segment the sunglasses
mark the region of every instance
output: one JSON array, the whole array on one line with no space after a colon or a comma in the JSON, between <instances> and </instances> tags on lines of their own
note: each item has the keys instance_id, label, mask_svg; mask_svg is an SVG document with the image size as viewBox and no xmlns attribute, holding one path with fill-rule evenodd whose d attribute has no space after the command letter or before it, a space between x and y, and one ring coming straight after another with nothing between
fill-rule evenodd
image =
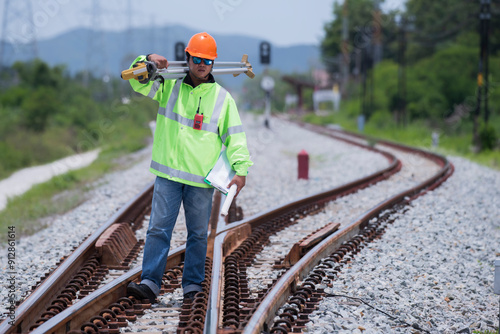
<instances>
[{"instance_id":1,"label":"sunglasses","mask_svg":"<svg viewBox=\"0 0 500 334\"><path fill-rule=\"evenodd\" d=\"M214 60L201 58L199 57L194 57L193 55L192 59L194 64L200 64L202 60L203 61L205 65L212 65L213 61Z\"/></svg>"}]
</instances>

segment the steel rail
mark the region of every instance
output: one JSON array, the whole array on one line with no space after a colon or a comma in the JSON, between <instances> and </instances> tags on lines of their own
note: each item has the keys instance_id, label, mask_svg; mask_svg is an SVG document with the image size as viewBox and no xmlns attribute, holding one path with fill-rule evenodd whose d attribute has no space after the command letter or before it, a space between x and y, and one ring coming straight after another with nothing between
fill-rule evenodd
<instances>
[{"instance_id":1,"label":"steel rail","mask_svg":"<svg viewBox=\"0 0 500 334\"><path fill-rule=\"evenodd\" d=\"M361 229L365 227L371 219L383 212L399 204L406 204L441 184L452 175L454 168L445 157L394 143L388 143L391 147L410 152L415 152L424 156L437 163L441 168L437 173L420 184L383 201L367 211L359 217L327 238L317 245L303 257L278 280L263 300L249 321L246 328L243 332L245 334L253 334L260 333L269 322L276 316L276 312L286 301L289 296L296 290L298 282L304 279L305 276L319 263L321 259L327 256L337 249L345 242L360 234Z\"/></svg>"},{"instance_id":2,"label":"steel rail","mask_svg":"<svg viewBox=\"0 0 500 334\"><path fill-rule=\"evenodd\" d=\"M307 273L311 271L314 267L318 265L321 259L326 257L337 249L344 243L359 234L368 221L382 212L402 203L407 204L411 201L427 191L427 183L435 188L453 174L453 165L447 165L440 170L440 172L433 177L421 187L417 187L396 195L380 203L372 208L340 230L321 242L303 257L279 279L265 297L260 306L255 312L243 334L254 334L261 333L265 325L271 322L276 316L277 310L285 303L287 299L296 289L298 282L303 280Z\"/></svg>"},{"instance_id":3,"label":"steel rail","mask_svg":"<svg viewBox=\"0 0 500 334\"><path fill-rule=\"evenodd\" d=\"M221 310L223 266L223 258L242 243L245 237L253 230L263 223L305 206L319 206L336 198L354 192L353 188L365 187L387 178L401 168L401 162L391 154L350 140L332 135L337 139L383 154L390 162L389 166L371 175L331 190L297 200L231 224L212 212L208 251L207 256L212 258L211 292L209 296L207 314L205 318L205 333L216 333L219 329L222 317ZM135 268L120 277L105 285L53 317L35 329L35 333L45 333L50 332L61 333L66 332L77 324L89 319L95 310L106 306L112 301L125 296L126 285L129 281L137 279L140 274L140 269ZM282 280L289 280L293 283L284 283L280 290L277 283L268 294L273 294L274 298L269 295L264 299L263 306L270 298L274 301L286 299L286 289L293 290L294 285L300 277L294 271L301 264L307 262L310 267L315 260L307 258L318 252L326 252L323 248L329 249L335 246L325 246L326 240L315 247L283 276ZM432 159L443 164L442 170L448 166L447 176L436 176L428 180L422 188L418 186L413 188L416 192L402 197L407 200L411 200L416 196L437 186L431 179L443 179L450 176L453 168L444 158L422 151L421 154L428 155ZM331 235L327 240L333 240L336 236L343 239L356 233L353 232L361 226L354 227L354 222ZM176 266L183 261L184 247L180 247L172 252L172 256L168 261L168 268ZM259 325L270 320L261 318L266 314L274 314L259 309L254 315L247 327ZM376 206L385 206L394 199L397 195ZM126 210L124 207L112 217L122 216ZM220 195L218 200L213 199L215 207L220 207ZM410 152L414 152L414 148L407 148Z\"/></svg>"},{"instance_id":4,"label":"steel rail","mask_svg":"<svg viewBox=\"0 0 500 334\"><path fill-rule=\"evenodd\" d=\"M211 333L225 332L221 329L222 313L223 308L221 292L224 276L223 259L242 243L245 238L253 230L265 222L271 221L276 218L291 213L299 208L318 203L324 203L332 201L342 196L345 196L358 190L385 179L398 172L401 168L401 162L392 154L343 138L337 138L349 143L384 155L390 162L389 166L370 175L333 189L300 199L255 215L238 222L230 224L219 222L219 226L214 244L211 295L209 301L204 333Z\"/></svg>"},{"instance_id":5,"label":"steel rail","mask_svg":"<svg viewBox=\"0 0 500 334\"><path fill-rule=\"evenodd\" d=\"M118 300L122 297L126 296L126 287L130 281L138 279L142 273L141 267L138 266L103 286L87 296L75 304L69 307L44 323L32 332L33 334L52 333L65 333L70 329L74 329L95 315L97 311L104 309L108 305ZM210 220L211 229L208 236L209 244L207 249L213 249L214 231L213 227L217 225L221 203L221 197L220 193L215 193L213 201L213 208ZM180 265L184 261L185 251L185 244L170 252L167 261L166 271Z\"/></svg>"},{"instance_id":6,"label":"steel rail","mask_svg":"<svg viewBox=\"0 0 500 334\"><path fill-rule=\"evenodd\" d=\"M87 321L100 310L107 308L107 306L116 301L120 298L126 296L126 287L129 282L139 278L142 272L141 267L138 266L103 286L87 296L75 304L69 307L35 329L31 334L60 333L66 333L74 327L78 326ZM166 270L170 269L178 265L184 261L185 244L171 251L169 255Z\"/></svg>"},{"instance_id":7,"label":"steel rail","mask_svg":"<svg viewBox=\"0 0 500 334\"><path fill-rule=\"evenodd\" d=\"M354 137L387 146L405 152L419 155L434 162L443 168L450 168L452 174L454 170L453 165L442 155L424 150L420 148L413 147L403 144L392 142L388 140L378 139L373 137L367 136L344 130L334 129L326 129L322 127L301 122L295 122L299 125L309 130L318 132L333 138L340 139L345 139L345 137L335 135L334 133L339 133L342 135L346 135ZM430 185L433 181L434 177L426 182L427 191L435 188L441 184L441 183Z\"/></svg>"},{"instance_id":8,"label":"steel rail","mask_svg":"<svg viewBox=\"0 0 500 334\"><path fill-rule=\"evenodd\" d=\"M34 332L56 332L63 331L61 328L67 329L90 318L93 312L109 304L111 300L116 300L120 297L125 296L125 287L128 282L137 278L140 274L140 270L134 269L104 286L53 317L38 327ZM222 218L218 218L218 214L212 214L211 221L211 229L209 247L217 255L220 251L219 247L221 238L215 238L216 234L230 235L234 242L228 242L229 238L224 238L224 247L226 253L231 247L234 249L245 235L249 233L252 227L260 224L254 219L250 219L243 222L228 226ZM364 178L358 182L354 182L336 190L342 192L349 191L350 187L358 185L361 183L374 183L377 178L383 178L394 171L399 170L400 166L400 162L393 156L386 153L382 153L391 163L388 167L369 177ZM271 210L267 213L267 217L275 216L294 208L298 203L294 202L287 205L283 208L278 208ZM168 260L169 266L175 266L182 261L183 253L178 253L181 255L176 255ZM328 197L335 196L335 191L331 191L313 196L312 201L316 201L316 197ZM219 282L218 276L221 273L214 269L213 274L216 278L211 282ZM218 256L213 255L215 263L214 268L221 268L217 261L220 261ZM215 206L220 206L220 194L218 199L214 198ZM308 197L300 201L304 204L312 202ZM213 223L216 219L220 220L217 224ZM363 146L356 143L352 143L355 145ZM208 315L206 319L211 320ZM216 295L212 294L211 299ZM219 291L215 289L213 291Z\"/></svg>"},{"instance_id":9,"label":"steel rail","mask_svg":"<svg viewBox=\"0 0 500 334\"><path fill-rule=\"evenodd\" d=\"M435 162L440 165L444 163L447 159L441 155L424 150L416 147L412 147L407 145L373 137L359 134L354 132L341 129L329 129L324 127L306 123L300 122L293 122L304 128L333 138L355 142L344 137L345 135L357 138L368 142L377 143L399 150L414 154L417 154ZM340 134L340 136L334 134L336 133Z\"/></svg>"},{"instance_id":10,"label":"steel rail","mask_svg":"<svg viewBox=\"0 0 500 334\"><path fill-rule=\"evenodd\" d=\"M229 224L223 220L218 226L217 235L223 232L237 228L242 225L249 224L254 228L260 224L262 219L266 219L270 220L280 216L286 213L300 205L306 205L316 203L321 200L327 202L335 198L349 194L360 189L361 187L370 185L387 178L400 170L402 164L393 154L341 137L335 136L335 139L340 140L355 146L383 155L389 162L388 166L372 174L362 178L324 192L302 198L276 207L235 223Z\"/></svg>"},{"instance_id":11,"label":"steel rail","mask_svg":"<svg viewBox=\"0 0 500 334\"><path fill-rule=\"evenodd\" d=\"M146 202L150 204L153 184L146 187L143 191L133 198L111 217L91 235L62 262L19 306L16 310L15 317L15 322L13 326L8 323L8 318L3 321L0 325L0 333L23 333L28 332L30 328L45 309L49 306L52 299L56 296L57 290L60 287L73 275L77 272L79 268L85 261L89 257L95 252L94 247L96 242L102 234L113 224L117 222L122 222L137 223L137 218L141 211L138 204Z\"/></svg>"}]
</instances>

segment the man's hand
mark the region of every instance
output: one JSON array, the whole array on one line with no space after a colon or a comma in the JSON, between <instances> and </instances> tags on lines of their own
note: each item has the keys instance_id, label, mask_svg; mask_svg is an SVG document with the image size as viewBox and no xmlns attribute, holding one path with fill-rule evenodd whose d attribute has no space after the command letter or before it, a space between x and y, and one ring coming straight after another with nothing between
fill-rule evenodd
<instances>
[{"instance_id":1,"label":"man's hand","mask_svg":"<svg viewBox=\"0 0 500 334\"><path fill-rule=\"evenodd\" d=\"M168 68L168 62L166 58L160 55L156 54L152 54L147 58L149 58L148 60L153 62L156 63L158 69Z\"/></svg>"},{"instance_id":2,"label":"man's hand","mask_svg":"<svg viewBox=\"0 0 500 334\"><path fill-rule=\"evenodd\" d=\"M246 180L246 176L241 176L235 175L227 187L229 188L234 184L236 184L237 188L237 193L236 191L235 197L237 197L242 188L245 186Z\"/></svg>"}]
</instances>

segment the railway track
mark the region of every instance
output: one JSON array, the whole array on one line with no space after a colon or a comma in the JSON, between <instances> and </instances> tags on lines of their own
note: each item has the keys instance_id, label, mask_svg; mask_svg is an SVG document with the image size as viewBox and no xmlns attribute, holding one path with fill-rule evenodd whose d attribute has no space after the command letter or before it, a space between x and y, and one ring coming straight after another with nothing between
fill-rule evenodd
<instances>
[{"instance_id":1,"label":"railway track","mask_svg":"<svg viewBox=\"0 0 500 334\"><path fill-rule=\"evenodd\" d=\"M132 232L140 226L144 216L148 214L151 192L150 186L110 219L107 224L90 237L33 291L31 295L17 309L15 326L10 326L4 321L0 326L0 332L11 333L118 333L123 326L129 331L180 333L257 333L263 331L279 333L300 332L314 308L324 296L324 288L341 270L343 265L354 260L356 254L366 243L382 234L390 223L392 214L402 211L415 198L436 187L452 174L454 168L444 158L419 150L387 142L378 144L391 152L381 151L363 143L366 139L341 132L307 125L301 125L311 130L383 154L389 162L389 166L357 181L242 219L242 212L236 205L231 208L229 219L219 219L220 196L216 195L212 212L204 291L198 294L191 304L182 305L180 282L183 266L184 247L180 246L171 252L165 274L159 303L152 305L146 300L139 301L126 297L126 285L133 280L140 280L140 267L129 269L133 257L139 253L141 242L134 239ZM415 178L413 187L391 192L376 189L373 201L352 200L366 203L347 215L335 221L329 221L344 200L374 188L401 173L402 169L409 169L407 178ZM120 270L103 286L98 285L110 270ZM282 250L277 256L272 247L284 239ZM294 230L294 237L290 238L283 235ZM422 169L428 171L415 177ZM424 167L419 161L425 161L428 167ZM85 260L78 254L86 254Z\"/></svg>"}]
</instances>

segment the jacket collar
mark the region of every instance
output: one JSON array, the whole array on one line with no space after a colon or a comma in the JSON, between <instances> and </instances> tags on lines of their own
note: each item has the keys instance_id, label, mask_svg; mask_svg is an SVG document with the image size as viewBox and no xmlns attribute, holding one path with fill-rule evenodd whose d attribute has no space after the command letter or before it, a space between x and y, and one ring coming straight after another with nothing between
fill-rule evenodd
<instances>
[{"instance_id":1,"label":"jacket collar","mask_svg":"<svg viewBox=\"0 0 500 334\"><path fill-rule=\"evenodd\" d=\"M189 86L194 87L194 84L188 72L184 78L183 82L186 84L191 85ZM209 73L208 77L208 81L204 83L215 83L215 80L213 75L211 74L213 73Z\"/></svg>"}]
</instances>

